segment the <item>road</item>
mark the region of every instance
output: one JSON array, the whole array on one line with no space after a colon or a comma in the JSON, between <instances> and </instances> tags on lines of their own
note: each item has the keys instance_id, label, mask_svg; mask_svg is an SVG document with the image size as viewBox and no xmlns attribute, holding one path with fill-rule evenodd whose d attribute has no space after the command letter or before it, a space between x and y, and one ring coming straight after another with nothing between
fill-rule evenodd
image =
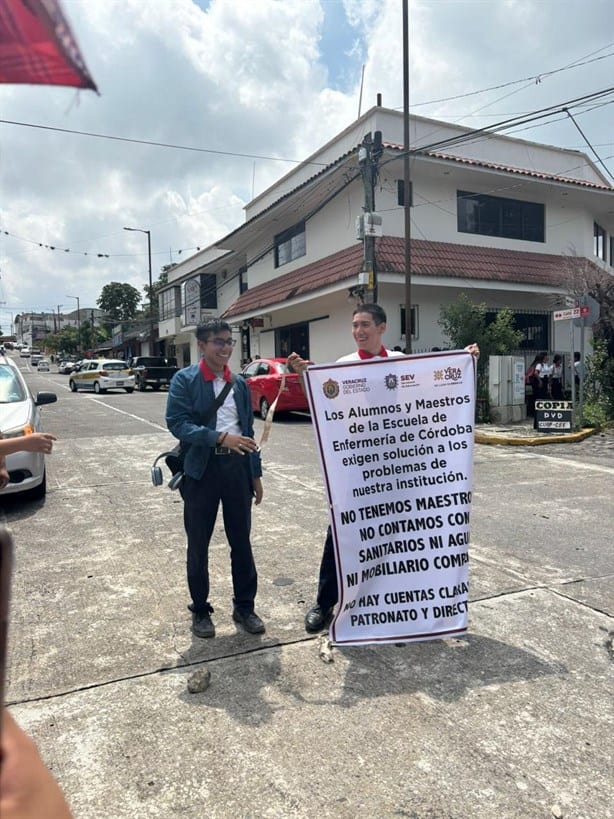
<instances>
[{"instance_id":1,"label":"road","mask_svg":"<svg viewBox=\"0 0 614 819\"><path fill-rule=\"evenodd\" d=\"M15 532L16 548L7 695L14 714L33 735L71 802L77 819L153 817L408 817L438 819L565 816L605 819L614 815L613 689L614 639L614 473L611 437L593 438L579 444L534 448L476 446L472 516L470 635L464 640L441 640L410 645L335 649L332 664L318 658L318 639L305 634L301 620L312 601L327 514L309 418L297 416L277 422L263 451L265 500L254 512L253 542L260 578L258 610L268 626L263 638L243 634L232 625L228 553L221 528L217 528L211 550L212 598L218 637L207 642L190 637L181 501L177 494L151 485L148 471L155 456L173 442L163 423L166 393L70 393L67 376L29 372L25 374L33 390L55 389L59 403L43 408L45 428L59 437L48 467L48 494L44 503L5 502L2 516ZM205 663L212 674L211 687L202 694L187 693L187 678Z\"/></svg>"}]
</instances>

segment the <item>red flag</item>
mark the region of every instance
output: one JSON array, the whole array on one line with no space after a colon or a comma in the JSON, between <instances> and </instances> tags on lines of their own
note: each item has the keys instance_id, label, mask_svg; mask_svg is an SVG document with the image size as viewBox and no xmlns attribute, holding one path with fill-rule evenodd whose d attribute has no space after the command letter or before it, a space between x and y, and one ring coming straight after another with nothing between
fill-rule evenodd
<instances>
[{"instance_id":1,"label":"red flag","mask_svg":"<svg viewBox=\"0 0 614 819\"><path fill-rule=\"evenodd\" d=\"M91 89L97 92L97 88L88 71L67 21L63 14L58 0L0 0L0 83L42 84L68 86Z\"/></svg>"}]
</instances>

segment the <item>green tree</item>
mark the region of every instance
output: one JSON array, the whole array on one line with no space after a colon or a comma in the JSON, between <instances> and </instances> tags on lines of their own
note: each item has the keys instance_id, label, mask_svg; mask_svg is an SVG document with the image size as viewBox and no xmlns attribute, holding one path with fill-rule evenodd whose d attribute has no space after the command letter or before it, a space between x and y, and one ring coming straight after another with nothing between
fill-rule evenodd
<instances>
[{"instance_id":1,"label":"green tree","mask_svg":"<svg viewBox=\"0 0 614 819\"><path fill-rule=\"evenodd\" d=\"M78 348L78 337L77 328L67 326L57 333L47 335L45 339L45 347L54 353L61 352L68 354L73 354L77 352Z\"/></svg>"},{"instance_id":2,"label":"green tree","mask_svg":"<svg viewBox=\"0 0 614 819\"><path fill-rule=\"evenodd\" d=\"M126 283L112 282L104 286L97 301L98 306L108 314L112 318L113 322L118 322L132 319L135 317L141 297L138 290L131 285Z\"/></svg>"},{"instance_id":3,"label":"green tree","mask_svg":"<svg viewBox=\"0 0 614 819\"><path fill-rule=\"evenodd\" d=\"M474 342L478 344L480 349L480 357L477 364L477 396L479 400L478 411L481 404L480 420L488 420L489 413L488 404L489 397L488 384L488 364L490 355L506 355L518 348L523 337L522 332L515 330L513 312L506 308L497 312L494 321L487 322L487 307L485 303L474 304L464 293L455 303L441 308L439 323L454 349L461 349Z\"/></svg>"},{"instance_id":4,"label":"green tree","mask_svg":"<svg viewBox=\"0 0 614 819\"><path fill-rule=\"evenodd\" d=\"M582 421L585 425L601 427L610 424L614 418L614 358L608 353L608 344L606 339L594 336L592 342L593 352L587 356L585 362L584 399L583 416Z\"/></svg>"}]
</instances>

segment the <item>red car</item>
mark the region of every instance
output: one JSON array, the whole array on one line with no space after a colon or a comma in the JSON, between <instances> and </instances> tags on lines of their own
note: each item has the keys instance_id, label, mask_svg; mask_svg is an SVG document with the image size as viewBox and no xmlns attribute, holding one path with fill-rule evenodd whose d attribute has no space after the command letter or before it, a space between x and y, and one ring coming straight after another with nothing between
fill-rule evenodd
<instances>
[{"instance_id":1,"label":"red car","mask_svg":"<svg viewBox=\"0 0 614 819\"><path fill-rule=\"evenodd\" d=\"M242 374L246 380L251 394L252 408L264 419L271 405L279 393L282 378L285 374L285 383L276 407L276 412L299 411L308 411L308 403L297 374L288 372L285 358L273 358L271 359L257 359L244 367Z\"/></svg>"}]
</instances>

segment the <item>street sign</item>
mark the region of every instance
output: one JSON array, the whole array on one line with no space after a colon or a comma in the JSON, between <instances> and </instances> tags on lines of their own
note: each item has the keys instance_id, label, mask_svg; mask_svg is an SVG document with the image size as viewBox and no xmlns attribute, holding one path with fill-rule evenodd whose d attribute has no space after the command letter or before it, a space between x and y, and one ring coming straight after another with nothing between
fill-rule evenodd
<instances>
[{"instance_id":1,"label":"street sign","mask_svg":"<svg viewBox=\"0 0 614 819\"><path fill-rule=\"evenodd\" d=\"M574 317L574 325L579 327L586 326L591 326L600 318L600 304L594 298L587 294L581 297L579 304L580 310L580 317Z\"/></svg>"},{"instance_id":2,"label":"street sign","mask_svg":"<svg viewBox=\"0 0 614 819\"><path fill-rule=\"evenodd\" d=\"M554 321L567 320L581 317L581 307L576 307L574 308L566 309L564 310L554 311L553 315Z\"/></svg>"},{"instance_id":3,"label":"street sign","mask_svg":"<svg viewBox=\"0 0 614 819\"><path fill-rule=\"evenodd\" d=\"M541 432L571 432L573 427L573 403L570 401L544 400L535 400L534 428Z\"/></svg>"}]
</instances>

